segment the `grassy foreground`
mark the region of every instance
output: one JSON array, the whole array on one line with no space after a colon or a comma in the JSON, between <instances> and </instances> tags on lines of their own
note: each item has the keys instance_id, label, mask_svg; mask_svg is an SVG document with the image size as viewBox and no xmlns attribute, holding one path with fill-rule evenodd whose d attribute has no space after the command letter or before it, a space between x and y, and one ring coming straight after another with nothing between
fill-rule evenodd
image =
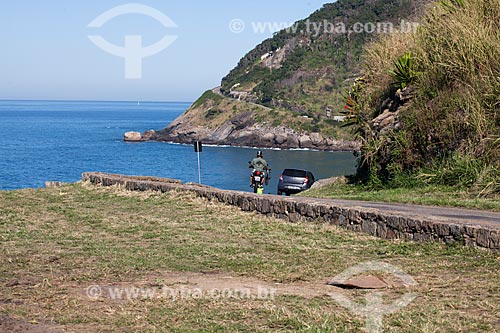
<instances>
[{"instance_id":1,"label":"grassy foreground","mask_svg":"<svg viewBox=\"0 0 500 333\"><path fill-rule=\"evenodd\" d=\"M328 225L309 223L293 224L241 211L237 208L211 203L187 194L129 193L116 188L96 188L83 183L62 188L0 192L0 331L8 325L40 325L45 330L88 331L243 332L351 332L364 331L364 320L337 304L328 296L306 295L310 285L320 285L324 292L339 292L361 304L367 292L339 289L322 284L354 264L371 260L382 261L402 268L418 282L418 286L409 288L397 287L387 290L387 303L410 290L418 295L414 302L400 311L384 318L384 332L500 332L500 254L455 246L387 241L353 233ZM205 273L207 277L223 273L233 276L236 281L256 281L277 286L298 285L302 290L295 294L278 296L274 299L234 299L214 298L114 300L110 298L91 299L85 295L90 285L157 287L166 282L161 277L169 272L187 276L192 273Z\"/></svg>"}]
</instances>

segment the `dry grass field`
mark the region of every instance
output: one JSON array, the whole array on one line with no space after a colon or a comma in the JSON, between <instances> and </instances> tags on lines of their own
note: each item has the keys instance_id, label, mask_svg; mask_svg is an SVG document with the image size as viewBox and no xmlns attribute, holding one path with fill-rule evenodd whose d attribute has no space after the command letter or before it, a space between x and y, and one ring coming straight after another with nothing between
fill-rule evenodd
<instances>
[{"instance_id":1,"label":"dry grass field","mask_svg":"<svg viewBox=\"0 0 500 333\"><path fill-rule=\"evenodd\" d=\"M399 311L383 317L384 332L500 332L500 253L439 244L387 241L349 232L336 227L319 223L291 223L242 212L236 208L212 203L187 194L130 193L116 188L100 188L81 183L59 188L0 192L0 331L57 332L94 332L111 331L136 332L366 332L364 318L339 305L329 294L336 293L362 304L371 290L339 289L325 283L351 266L368 261L379 261L399 267L416 280L418 285L407 288L396 282L382 292L384 302L389 304L408 292L418 295L414 301Z\"/></svg>"}]
</instances>

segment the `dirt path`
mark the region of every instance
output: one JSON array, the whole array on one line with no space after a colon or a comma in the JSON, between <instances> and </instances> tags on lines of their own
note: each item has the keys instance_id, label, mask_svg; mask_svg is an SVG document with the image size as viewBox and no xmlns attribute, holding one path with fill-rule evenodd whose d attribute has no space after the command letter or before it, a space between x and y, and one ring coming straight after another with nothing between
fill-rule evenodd
<instances>
[{"instance_id":1,"label":"dirt path","mask_svg":"<svg viewBox=\"0 0 500 333\"><path fill-rule=\"evenodd\" d=\"M342 289L326 284L329 281L302 281L290 283L278 283L261 280L257 278L244 276L237 276L217 271L215 272L168 272L160 274L150 274L139 280L109 284L105 282L98 284L97 298L118 301L127 300L134 288L139 292L131 295L155 299L163 299L174 301L203 297L226 298L261 299L266 300L285 295L302 297L307 299L316 297L327 296L333 292L338 292ZM84 298L88 298L87 290L88 286L71 286L75 293Z\"/></svg>"}]
</instances>

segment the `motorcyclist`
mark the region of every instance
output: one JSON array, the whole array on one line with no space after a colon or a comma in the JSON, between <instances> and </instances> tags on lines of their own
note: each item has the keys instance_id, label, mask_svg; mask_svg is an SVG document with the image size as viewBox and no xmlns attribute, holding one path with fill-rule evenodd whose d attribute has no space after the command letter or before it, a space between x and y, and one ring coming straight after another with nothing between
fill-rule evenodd
<instances>
[{"instance_id":1,"label":"motorcyclist","mask_svg":"<svg viewBox=\"0 0 500 333\"><path fill-rule=\"evenodd\" d=\"M257 171L264 173L264 178L267 178L267 175L268 165L266 161L263 157L263 155L262 151L258 151L257 153L257 157L253 159L250 163L249 169L250 168L254 169L253 170L250 176L250 183L252 183L252 175Z\"/></svg>"}]
</instances>

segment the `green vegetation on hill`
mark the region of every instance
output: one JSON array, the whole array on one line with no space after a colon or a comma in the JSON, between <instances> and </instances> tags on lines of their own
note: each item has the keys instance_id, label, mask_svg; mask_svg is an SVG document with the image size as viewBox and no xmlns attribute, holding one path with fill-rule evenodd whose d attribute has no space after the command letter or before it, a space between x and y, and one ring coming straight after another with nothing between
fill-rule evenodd
<instances>
[{"instance_id":1,"label":"green vegetation on hill","mask_svg":"<svg viewBox=\"0 0 500 333\"><path fill-rule=\"evenodd\" d=\"M195 101L192 107L195 108L197 108L201 106L206 102L209 100L213 101L216 104L220 102L223 98L220 96L216 94L211 90L207 90L206 92Z\"/></svg>"},{"instance_id":2,"label":"green vegetation on hill","mask_svg":"<svg viewBox=\"0 0 500 333\"><path fill-rule=\"evenodd\" d=\"M229 92L233 85L251 83L257 84L252 92L258 96L259 102L270 105L282 105L314 110L320 112L328 103L339 112L344 105L344 90L349 86L346 81L357 76L360 70L360 58L364 46L376 34L364 32L358 33L348 31L357 23L391 22L398 26L400 20L408 18L412 11L411 0L376 0L372 1L356 0L341 0L326 5L306 19L298 22L296 26L276 33L274 37L266 40L242 58L237 67L230 72L222 81L223 92ZM288 45L292 48L280 68L271 70L262 64L261 56L269 52L274 52ZM325 21L337 27L345 26L347 31L330 29L326 26ZM322 25L321 29L317 32L309 22ZM306 91L310 85L314 85L312 91Z\"/></svg>"},{"instance_id":3,"label":"green vegetation on hill","mask_svg":"<svg viewBox=\"0 0 500 333\"><path fill-rule=\"evenodd\" d=\"M500 2L496 0L442 0L429 7L418 30L411 34L393 34L385 36L367 49L362 80L357 81L350 94L356 129L364 143L358 176L374 186L406 187L425 186L432 184L465 188L481 196L500 191ZM395 117L394 123L382 130L373 125L385 116ZM409 95L403 104L398 96Z\"/></svg>"},{"instance_id":4,"label":"green vegetation on hill","mask_svg":"<svg viewBox=\"0 0 500 333\"><path fill-rule=\"evenodd\" d=\"M359 75L361 70L360 61L364 45L375 38L377 34L364 31L358 32L351 31L356 24L376 24L380 22L389 23L398 29L401 20L409 20L421 6L422 1L400 0L341 0L325 5L306 19L299 21L290 29L282 30L263 42L243 57L238 64L222 81L222 92L229 96L232 91L249 93L247 100L271 107L287 121L272 119L271 114L262 118L269 124L287 123L292 129L309 132L318 132L328 137L352 140L352 135L332 118L336 115L340 115L344 110L346 92L351 82Z\"/></svg>"}]
</instances>

